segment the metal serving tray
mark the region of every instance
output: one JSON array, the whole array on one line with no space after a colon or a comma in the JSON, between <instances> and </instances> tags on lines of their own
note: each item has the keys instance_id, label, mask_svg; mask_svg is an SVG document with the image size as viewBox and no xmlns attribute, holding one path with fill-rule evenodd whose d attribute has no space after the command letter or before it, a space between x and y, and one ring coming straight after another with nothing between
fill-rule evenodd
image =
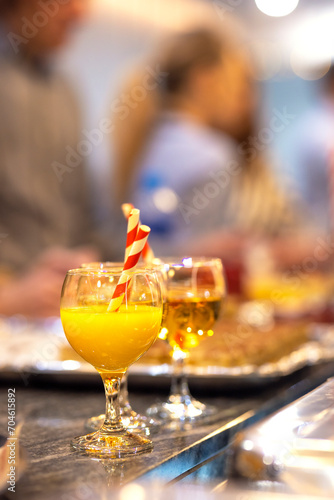
<instances>
[{"instance_id":1,"label":"metal serving tray","mask_svg":"<svg viewBox=\"0 0 334 500\"><path fill-rule=\"evenodd\" d=\"M20 317L0 320L0 336L1 340L0 361L0 378L29 380L33 377L46 376L60 383L100 383L100 379L94 368L87 363L78 359L65 359L61 351L68 346L59 318L51 318L44 321L30 322ZM275 362L266 363L260 366L248 365L231 367L215 366L188 366L186 370L190 383L204 386L209 383L213 386L256 386L271 383L291 374L304 367L332 359L334 359L334 327L327 325L314 325L310 330L310 341L303 344L297 349ZM171 366L166 363L162 364L148 364L139 362L130 367L129 372L137 384L168 385L171 374Z\"/></svg>"}]
</instances>

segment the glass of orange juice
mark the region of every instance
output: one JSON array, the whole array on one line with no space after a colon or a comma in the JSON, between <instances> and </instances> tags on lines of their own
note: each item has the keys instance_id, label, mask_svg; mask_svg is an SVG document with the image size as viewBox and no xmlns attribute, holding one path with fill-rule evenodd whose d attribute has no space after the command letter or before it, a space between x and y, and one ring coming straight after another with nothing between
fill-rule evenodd
<instances>
[{"instance_id":1,"label":"glass of orange juice","mask_svg":"<svg viewBox=\"0 0 334 500\"><path fill-rule=\"evenodd\" d=\"M122 422L125 427L132 432L137 432L149 435L151 434L153 428L161 425L161 421L149 416L142 415L133 410L129 400L127 374L123 375L121 382L119 399L120 407L120 413ZM102 414L100 415L91 417L86 421L85 426L86 430L93 431L99 429L102 425L106 416ZM81 267L85 268L104 269L112 268L116 266L122 266L122 263L118 262L102 262L99 261L95 262L91 262L82 264ZM155 264L154 268L160 271L163 275L163 279L165 279L163 265Z\"/></svg>"},{"instance_id":2,"label":"glass of orange juice","mask_svg":"<svg viewBox=\"0 0 334 500\"><path fill-rule=\"evenodd\" d=\"M127 283L123 302L117 311L108 310L113 293L122 273L122 265L105 269L81 268L68 271L63 286L61 298L61 319L67 339L76 352L85 360L96 368L103 380L106 398L106 412L104 421L100 429L93 433L75 438L72 442L72 446L79 451L88 453L100 458L106 457L119 458L151 451L153 447L152 442L145 437L127 431L122 424L119 408L119 392L121 379L129 366L140 358L154 342L161 328L162 312L161 275L153 268L138 268L129 273L131 279Z\"/></svg>"}]
</instances>

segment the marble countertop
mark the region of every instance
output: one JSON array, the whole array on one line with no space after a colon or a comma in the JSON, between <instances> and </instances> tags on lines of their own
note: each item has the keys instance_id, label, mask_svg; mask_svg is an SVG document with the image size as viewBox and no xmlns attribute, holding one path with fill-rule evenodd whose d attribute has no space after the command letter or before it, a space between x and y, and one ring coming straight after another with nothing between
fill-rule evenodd
<instances>
[{"instance_id":1,"label":"marble countertop","mask_svg":"<svg viewBox=\"0 0 334 500\"><path fill-rule=\"evenodd\" d=\"M333 362L305 369L272 386L258 390L221 394L218 388L210 395L196 394L203 402L216 405L219 410L214 420L192 426L188 425L172 429L160 427L150 435L155 447L152 453L122 460L105 460L101 461L77 454L70 446L70 439L84 433L84 421L90 417L102 413L104 409L104 395L102 385L96 387L44 385L20 385L16 382L2 381L0 387L0 433L7 436L7 400L8 388L16 388L16 414L19 442L25 452L26 467L16 486L15 498L21 500L78 500L96 500L112 498L111 493L120 485L134 481L144 483L158 481L165 484L176 482L186 476L192 481L221 481L226 473L225 460L217 461L217 457L221 456L237 431L253 423L308 392L334 374ZM131 391L130 398L134 409L144 413L145 409L160 398L164 399L167 394L150 393L146 387L145 392ZM4 492L4 498L11 498L11 493Z\"/></svg>"}]
</instances>

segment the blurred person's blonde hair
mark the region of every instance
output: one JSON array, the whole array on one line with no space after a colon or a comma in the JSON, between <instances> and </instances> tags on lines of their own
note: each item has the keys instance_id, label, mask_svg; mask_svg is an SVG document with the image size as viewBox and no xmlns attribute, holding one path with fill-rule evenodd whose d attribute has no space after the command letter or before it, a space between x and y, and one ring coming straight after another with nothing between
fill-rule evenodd
<instances>
[{"instance_id":1,"label":"blurred person's blonde hair","mask_svg":"<svg viewBox=\"0 0 334 500\"><path fill-rule=\"evenodd\" d=\"M160 75L164 75L154 89L148 91L146 98L135 107L131 109L127 118L116 117L114 139L116 196L119 202L126 201L129 182L132 179L137 160L162 110L172 108L175 98L187 90L188 84L191 84L193 72L214 66L222 62L225 53L232 49L227 42L218 32L204 28L176 35L166 42L164 47L157 60L153 62L152 67L159 66ZM141 84L145 72L139 71L128 81L123 93L130 94L132 89Z\"/></svg>"}]
</instances>

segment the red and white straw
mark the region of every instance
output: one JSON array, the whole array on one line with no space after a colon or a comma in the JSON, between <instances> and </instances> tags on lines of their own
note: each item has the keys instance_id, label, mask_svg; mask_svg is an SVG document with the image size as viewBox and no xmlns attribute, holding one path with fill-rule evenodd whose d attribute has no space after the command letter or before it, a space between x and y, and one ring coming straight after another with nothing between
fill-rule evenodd
<instances>
[{"instance_id":1,"label":"red and white straw","mask_svg":"<svg viewBox=\"0 0 334 500\"><path fill-rule=\"evenodd\" d=\"M150 232L150 227L143 225L139 227L138 232L135 239L133 243L129 254L125 262L122 273L114 291L113 296L109 304L108 308L108 312L117 311L120 307L127 290L127 289L130 284L132 272L135 268L139 260L140 256L147 241L148 236Z\"/></svg>"},{"instance_id":2,"label":"red and white straw","mask_svg":"<svg viewBox=\"0 0 334 500\"><path fill-rule=\"evenodd\" d=\"M153 251L148 242L147 241L143 249L142 254L144 261L146 264L150 264L153 260L155 257ZM130 203L126 203L122 204L122 210L124 215L127 220L129 220L130 215L134 209L134 206Z\"/></svg>"},{"instance_id":3,"label":"red and white straw","mask_svg":"<svg viewBox=\"0 0 334 500\"><path fill-rule=\"evenodd\" d=\"M137 235L140 222L139 221L140 211L137 209L132 209L129 214L128 219L127 236L124 262L126 262L131 250L131 248L135 240Z\"/></svg>"}]
</instances>

